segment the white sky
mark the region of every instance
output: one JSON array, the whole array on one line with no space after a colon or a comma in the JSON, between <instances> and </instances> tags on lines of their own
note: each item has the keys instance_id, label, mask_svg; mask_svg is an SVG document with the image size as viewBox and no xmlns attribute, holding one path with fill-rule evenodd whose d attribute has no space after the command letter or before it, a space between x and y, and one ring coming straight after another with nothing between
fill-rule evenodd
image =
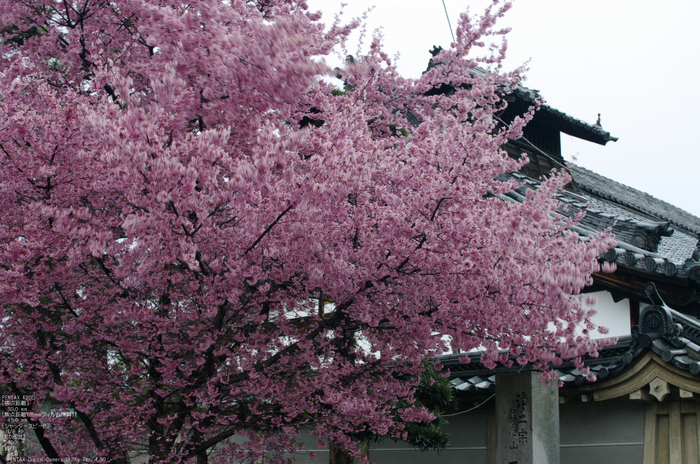
<instances>
[{"instance_id":1,"label":"white sky","mask_svg":"<svg viewBox=\"0 0 700 464\"><path fill-rule=\"evenodd\" d=\"M509 63L513 68L530 59L525 86L539 90L549 105L581 120L594 124L600 112L603 128L620 139L604 147L561 134L565 159L576 157L578 164L620 182L639 189L700 216L700 197L698 193L700 169L700 145L696 141L700 135L696 119L700 104L700 90L696 87L700 82L700 0L517 0L501 25L513 27L509 39ZM399 69L404 76L417 77L425 68L433 45L449 46L451 39L442 0L346 0L346 18L358 16L374 4L368 23L369 31L383 27L385 49L391 56L400 52ZM473 13L483 9L484 0L444 0L454 28L460 12L470 5ZM324 22L330 23L340 8L341 0L308 0L310 9L324 11Z\"/></svg>"}]
</instances>

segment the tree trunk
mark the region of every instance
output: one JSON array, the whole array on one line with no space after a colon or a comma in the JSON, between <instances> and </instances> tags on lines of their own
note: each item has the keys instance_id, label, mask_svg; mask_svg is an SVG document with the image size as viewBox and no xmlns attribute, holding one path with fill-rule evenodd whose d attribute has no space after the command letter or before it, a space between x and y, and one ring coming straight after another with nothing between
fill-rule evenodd
<instances>
[{"instance_id":1,"label":"tree trunk","mask_svg":"<svg viewBox=\"0 0 700 464\"><path fill-rule=\"evenodd\" d=\"M357 464L358 460L351 457L348 453L335 443L331 442L329 448L330 453L329 458L329 464ZM362 456L368 456L369 452L369 443L362 443L361 450Z\"/></svg>"}]
</instances>

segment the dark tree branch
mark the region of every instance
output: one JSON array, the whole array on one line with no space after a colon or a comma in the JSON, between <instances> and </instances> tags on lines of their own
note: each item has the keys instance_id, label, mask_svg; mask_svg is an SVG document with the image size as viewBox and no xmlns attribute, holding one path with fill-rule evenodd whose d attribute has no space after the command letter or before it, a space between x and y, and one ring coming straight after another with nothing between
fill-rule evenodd
<instances>
[{"instance_id":1,"label":"dark tree branch","mask_svg":"<svg viewBox=\"0 0 700 464\"><path fill-rule=\"evenodd\" d=\"M292 209L294 205L290 205L282 212L276 218L244 253L247 254L254 249L257 245L270 231L281 219L285 215Z\"/></svg>"},{"instance_id":2,"label":"dark tree branch","mask_svg":"<svg viewBox=\"0 0 700 464\"><path fill-rule=\"evenodd\" d=\"M30 417L27 417L26 421L31 424L38 441L45 453L52 463L61 464L65 464L57 452L49 439L45 434L45 430L40 421L34 419ZM13 393L18 396L23 396L22 392L13 381L9 385Z\"/></svg>"},{"instance_id":3,"label":"dark tree branch","mask_svg":"<svg viewBox=\"0 0 700 464\"><path fill-rule=\"evenodd\" d=\"M434 220L439 209L442 203L446 200L452 199L449 197L444 197L439 199L435 208L430 218L430 222Z\"/></svg>"}]
</instances>

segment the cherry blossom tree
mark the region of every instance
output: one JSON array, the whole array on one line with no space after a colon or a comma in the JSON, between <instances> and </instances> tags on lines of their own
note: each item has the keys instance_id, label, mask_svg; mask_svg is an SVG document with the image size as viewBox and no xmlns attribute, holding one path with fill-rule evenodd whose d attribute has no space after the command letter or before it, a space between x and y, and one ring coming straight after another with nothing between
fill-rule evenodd
<instances>
[{"instance_id":1,"label":"cherry blossom tree","mask_svg":"<svg viewBox=\"0 0 700 464\"><path fill-rule=\"evenodd\" d=\"M297 449L300 429L349 449L361 433L405 438L407 424L431 421L434 416L412 403L424 360L448 350L481 348L488 363L509 362L499 348L541 368L595 350L596 346L580 329L592 326L577 296L598 269L597 255L612 244L610 237L583 240L551 212L558 208L553 196L568 178L557 174L520 205L500 199L516 184L495 180L499 174L518 170L527 161L509 159L499 147L519 135L531 112L505 126L497 117L520 78L500 66L506 46L494 24L510 5L497 1L482 16L462 16L455 43L435 56L433 67L417 80L401 78L377 40L342 69L343 87L331 83L325 60L358 24L325 26L302 0L159 1L147 0L0 0L0 304L0 393L31 397L27 429L35 438L32 453L63 463L76 456L90 456L117 463L141 456L152 462L280 460ZM447 83L455 92L435 91ZM488 73L472 72L480 64Z\"/></svg>"}]
</instances>

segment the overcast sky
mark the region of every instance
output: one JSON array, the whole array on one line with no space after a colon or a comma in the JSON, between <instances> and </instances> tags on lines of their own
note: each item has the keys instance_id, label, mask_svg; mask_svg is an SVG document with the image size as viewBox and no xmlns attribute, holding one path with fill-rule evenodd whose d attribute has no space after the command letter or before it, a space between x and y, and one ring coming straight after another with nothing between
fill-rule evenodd
<instances>
[{"instance_id":1,"label":"overcast sky","mask_svg":"<svg viewBox=\"0 0 700 464\"><path fill-rule=\"evenodd\" d=\"M700 216L700 149L697 115L700 107L700 0L517 0L501 25L511 27L508 61L512 68L530 60L525 86L539 90L549 105L586 122L595 123L600 112L603 128L620 139L604 147L561 134L565 158L617 181L639 189ZM442 0L345 0L347 17L356 17L373 5L374 9L369 15L369 30L383 28L385 48L391 56L400 52L399 69L404 76L417 77L425 68L433 45L449 46L451 39ZM454 28L461 11L469 5L473 13L483 8L484 0L444 0ZM324 21L331 23L343 0L308 0L310 7L324 12Z\"/></svg>"}]
</instances>

